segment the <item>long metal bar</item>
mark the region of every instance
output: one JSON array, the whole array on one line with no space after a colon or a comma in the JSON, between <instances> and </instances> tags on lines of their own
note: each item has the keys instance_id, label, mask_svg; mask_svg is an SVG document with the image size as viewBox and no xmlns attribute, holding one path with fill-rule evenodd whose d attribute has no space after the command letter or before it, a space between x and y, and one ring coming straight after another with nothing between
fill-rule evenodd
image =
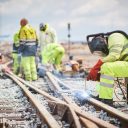
<instances>
[{"instance_id":1,"label":"long metal bar","mask_svg":"<svg viewBox=\"0 0 128 128\"><path fill-rule=\"evenodd\" d=\"M82 124L83 122L86 127L87 128L99 128L97 125L89 120L86 119L82 117L80 117L80 122L81 120Z\"/></svg>"},{"instance_id":2,"label":"long metal bar","mask_svg":"<svg viewBox=\"0 0 128 128\"><path fill-rule=\"evenodd\" d=\"M95 123L99 126L103 128L106 128L106 126L109 128L117 128L117 127L111 124L100 119L93 116L86 112L81 110L79 106L74 103L70 98L63 94L61 94L65 101L73 108L74 108L75 111L78 115L83 117ZM55 80L53 78L51 73L49 72L47 72L47 76L50 77L48 78L52 80L50 81L57 84L54 85L56 89L60 89L57 91L61 91L62 90L58 84L59 83L55 82Z\"/></svg>"},{"instance_id":3,"label":"long metal bar","mask_svg":"<svg viewBox=\"0 0 128 128\"><path fill-rule=\"evenodd\" d=\"M74 104L71 103L71 102L69 102L70 100L68 99L68 97L65 96L63 93L62 95L66 102L75 109L75 112L81 116L83 116L85 118L88 119L92 121L93 120L93 122L95 122L99 126L105 127L107 125L109 126L110 125L110 127L113 127L114 126L108 123L106 124L106 122L105 121L99 119L99 118L94 118L90 116L91 115L85 112L82 112L82 115L80 115L81 109L75 104L75 107L74 107ZM53 83L57 86L55 87L56 89L61 90L61 88L59 87L58 83L53 79L52 75L50 73L47 74L48 76L51 79L51 78ZM97 122L97 119L98 119L98 122ZM56 99L54 99L56 101ZM99 123L100 121L101 123ZM76 109L76 108L78 108ZM83 113L85 113L83 114ZM77 106L77 107L76 106ZM105 125L104 125L105 124Z\"/></svg>"},{"instance_id":4,"label":"long metal bar","mask_svg":"<svg viewBox=\"0 0 128 128\"><path fill-rule=\"evenodd\" d=\"M58 105L62 105L68 108L69 109L74 120L75 127L77 128L81 128L81 123L80 125L79 119L74 111L74 109L72 107L65 103L62 103L54 101L47 101L53 103L54 103Z\"/></svg>"},{"instance_id":5,"label":"long metal bar","mask_svg":"<svg viewBox=\"0 0 128 128\"><path fill-rule=\"evenodd\" d=\"M124 121L124 124L127 124L128 122L128 118L127 114L124 113L114 108L103 103L99 101L94 99L94 98L89 97L88 100L89 102L95 106L96 106L108 112L115 117L119 118L123 123ZM54 76L50 73L47 74L52 76ZM59 83L60 81L61 80L56 79L57 80L58 80ZM63 85L65 85L64 83ZM59 88L58 86L57 88ZM54 77L55 79L55 76Z\"/></svg>"},{"instance_id":6,"label":"long metal bar","mask_svg":"<svg viewBox=\"0 0 128 128\"><path fill-rule=\"evenodd\" d=\"M12 79L22 88L26 95L30 98L31 102L32 102L39 112L41 117L46 121L50 128L60 128L59 124L57 122L50 113L46 110L44 106L39 103L41 102L38 102L38 101L28 90L24 85L13 76L7 73L5 74L10 77Z\"/></svg>"},{"instance_id":7,"label":"long metal bar","mask_svg":"<svg viewBox=\"0 0 128 128\"><path fill-rule=\"evenodd\" d=\"M28 86L29 87L31 87L33 89L47 98L51 100L56 101L57 104L62 104L68 107L74 120L75 128L81 128L81 126L77 116L75 112L74 113L74 109L72 109L69 105L62 101L56 98L51 96L45 92L41 90L40 90L33 86L29 84L20 78L15 75L11 72L8 73L12 75L10 76L15 76L16 78L17 79L18 79ZM54 82L54 84L55 84L55 83Z\"/></svg>"}]
</instances>

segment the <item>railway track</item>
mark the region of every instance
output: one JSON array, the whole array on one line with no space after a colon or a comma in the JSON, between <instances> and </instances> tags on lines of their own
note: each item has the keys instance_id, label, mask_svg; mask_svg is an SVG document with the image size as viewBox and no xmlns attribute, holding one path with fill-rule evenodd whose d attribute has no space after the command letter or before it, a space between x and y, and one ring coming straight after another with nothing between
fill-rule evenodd
<instances>
[{"instance_id":1,"label":"railway track","mask_svg":"<svg viewBox=\"0 0 128 128\"><path fill-rule=\"evenodd\" d=\"M34 107L36 111L36 115L38 115L41 123L41 128L45 127L56 128L66 128L70 127L74 128L81 127L81 125L79 123L77 118L75 118L76 113L67 105L62 103L63 102L56 102L56 103L45 98L39 94L36 93L32 91L33 90L29 88L29 89L24 86L24 84L23 84L19 81L13 76L9 74L5 74L9 77L19 85L22 89L29 100L28 100ZM45 124L42 125L42 122L45 122ZM31 90L32 92L28 91Z\"/></svg>"},{"instance_id":2,"label":"railway track","mask_svg":"<svg viewBox=\"0 0 128 128\"><path fill-rule=\"evenodd\" d=\"M85 100L85 95L84 98L84 103L85 101L84 105L82 102L83 105L79 104L79 103L78 99L76 102L76 104L74 103L72 103L74 99L71 96L70 100L65 94L64 92L62 95L65 101L68 103L73 105L77 108L78 108L78 104L80 106L79 107L86 111L90 112L91 113L97 117L99 117L99 118L109 122L116 125L116 126L121 127L128 127L128 115L116 109L105 104L90 97L88 96ZM67 85L66 85L61 81L60 80L55 78L56 81L53 82L57 84L53 84L56 86L54 86L56 90L61 91L62 91L62 88L60 87L64 87L61 85L65 85L67 88ZM50 79L53 79L54 76L50 73L46 74L48 75ZM82 92L78 93L76 94L78 95L82 95L79 93L84 93ZM58 83L56 82L57 80L58 82ZM58 85L60 84L61 86ZM69 90L71 90L70 88Z\"/></svg>"},{"instance_id":3,"label":"railway track","mask_svg":"<svg viewBox=\"0 0 128 128\"><path fill-rule=\"evenodd\" d=\"M77 124L81 124L82 121L82 125L87 126L85 127L90 127L87 125L91 124L97 127L117 127L107 122L95 117L91 115L87 112L83 111L77 106L76 105L74 102L73 105L71 101L70 103L71 98L69 101L69 97L65 96L67 95L63 95L60 97L58 98L61 98L59 99L52 96L50 95L45 92L41 91L44 89L41 90L41 88L37 88L35 84L35 86L33 86L23 80L19 78L14 75L17 79L18 79L23 83L33 89L37 92L41 94L52 102L49 102L49 104L54 104L53 107L57 102L60 105L65 104L64 100L68 103L68 107L69 106L75 111L74 115L76 112L77 116L76 114L74 118L76 119L79 118L79 120L76 120L79 122L80 119L80 123ZM56 84L55 80L52 80L49 75L48 76L51 80L53 84L54 85L51 85L51 82L50 85L51 86L56 86ZM90 123L85 123L85 122L89 122ZM61 99L63 99L63 100L64 101L60 100ZM59 108L63 108L62 106ZM49 81L47 81L48 82L49 84Z\"/></svg>"},{"instance_id":4,"label":"railway track","mask_svg":"<svg viewBox=\"0 0 128 128\"><path fill-rule=\"evenodd\" d=\"M11 128L13 127L18 128L22 127L24 128L28 127L32 128L36 127L43 128L51 127L50 128L97 128L112 128L119 127L123 128L127 127L128 121L128 116L111 107L107 106L100 102L95 100L95 99L89 97L88 103L88 108L85 107L85 103L84 105L79 104L79 103L78 99L77 102L74 97L72 95L72 90L64 85L63 81L58 79L49 72L48 71L46 77L38 80L39 81L33 82L27 82L13 74L12 72L8 71L4 73L7 77L14 81L22 93L21 97L25 96L28 103L31 108L30 110L33 110L32 117L34 117L34 124L31 120L29 123L29 121L25 119L21 122L19 123L16 119L9 119L3 116L0 118L1 120L1 124L6 128L10 127ZM100 117L100 115L106 115L103 113L107 113L107 117L111 116L108 120L104 120L106 119ZM16 124L21 123L21 125L17 126L13 124L13 126L10 122L10 120ZM30 109L27 109L29 108L23 109L21 113L23 113ZM8 109L3 109L7 112L1 114L3 115L9 111ZM88 110L89 106L93 111L91 112ZM15 108L12 109L18 111L18 108L13 107ZM112 124L110 120L114 120L114 124ZM12 102L8 99L10 104L14 103ZM3 102L4 106L8 102ZM4 125L8 122L8 126ZM31 125L30 127L30 122L32 122ZM10 112L12 115L13 110L12 112ZM91 106L89 105L93 105L93 107ZM2 103L1 100L0 103ZM25 125L27 124L28 126Z\"/></svg>"},{"instance_id":5,"label":"railway track","mask_svg":"<svg viewBox=\"0 0 128 128\"><path fill-rule=\"evenodd\" d=\"M0 79L1 86L0 87L0 92L1 96L0 101L0 127L3 128L11 128L16 127L14 128L25 127L23 128L32 127L41 127L41 121L37 114L36 115L36 110L27 99L29 97L24 96L23 92L20 87L16 85L13 81L7 78L8 79ZM45 126L45 123L44 124Z\"/></svg>"}]
</instances>

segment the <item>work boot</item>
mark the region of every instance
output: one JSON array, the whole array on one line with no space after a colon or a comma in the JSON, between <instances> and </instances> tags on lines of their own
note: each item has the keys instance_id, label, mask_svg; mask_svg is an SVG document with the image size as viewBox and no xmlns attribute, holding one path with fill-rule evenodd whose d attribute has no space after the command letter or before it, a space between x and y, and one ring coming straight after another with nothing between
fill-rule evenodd
<instances>
[{"instance_id":1,"label":"work boot","mask_svg":"<svg viewBox=\"0 0 128 128\"><path fill-rule=\"evenodd\" d=\"M113 99L102 99L101 101L106 104L112 107L113 107Z\"/></svg>"},{"instance_id":2,"label":"work boot","mask_svg":"<svg viewBox=\"0 0 128 128\"><path fill-rule=\"evenodd\" d=\"M113 103L113 99L105 99L99 98L99 95L95 96L91 95L89 96L91 97L106 104L112 107L114 107Z\"/></svg>"},{"instance_id":3,"label":"work boot","mask_svg":"<svg viewBox=\"0 0 128 128\"><path fill-rule=\"evenodd\" d=\"M90 97L91 97L97 100L101 101L101 98L99 98L99 95L95 96L91 94L90 93Z\"/></svg>"}]
</instances>

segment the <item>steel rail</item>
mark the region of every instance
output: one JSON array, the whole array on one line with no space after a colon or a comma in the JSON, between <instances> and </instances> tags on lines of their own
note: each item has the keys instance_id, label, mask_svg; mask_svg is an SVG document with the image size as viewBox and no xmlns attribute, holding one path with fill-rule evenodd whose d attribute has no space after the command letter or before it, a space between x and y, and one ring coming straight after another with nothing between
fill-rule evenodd
<instances>
[{"instance_id":1,"label":"steel rail","mask_svg":"<svg viewBox=\"0 0 128 128\"><path fill-rule=\"evenodd\" d=\"M72 117L73 117L75 126L72 128L81 128L81 125L77 116L75 112L74 113L74 109L72 109L72 107L65 103L62 103L54 101L48 101L48 103L52 103L63 106L63 108L67 108L66 107L68 108L70 113L71 113ZM67 115L66 117L68 117ZM70 118L71 118L71 117L70 116Z\"/></svg>"},{"instance_id":2,"label":"steel rail","mask_svg":"<svg viewBox=\"0 0 128 128\"><path fill-rule=\"evenodd\" d=\"M72 104L73 103L68 101L71 101L67 98L69 97L66 97L63 93L62 95L63 97L66 102L73 108L74 108L75 111L78 115L83 117L89 120L90 120L98 125L98 126L103 127L109 126L110 127L115 127L115 126L100 119L95 117L90 116L90 114L87 114L89 113L83 111L81 115L81 109L75 104L76 105ZM59 91L63 91L62 90L58 84L58 82L53 78L51 73L49 72L47 72L47 75L51 81L54 85L55 89ZM8 71L8 73L12 75L16 78L23 82L23 80L12 73L13 72ZM42 93L42 91L30 85L28 86L32 88L40 93ZM44 93L43 91L43 95L46 95L44 96L49 97L47 94L48 93ZM58 101L58 100L56 97L55 100L52 96L52 98L50 97L52 99L54 99L54 101ZM62 102L60 99L59 102L61 101Z\"/></svg>"},{"instance_id":3,"label":"steel rail","mask_svg":"<svg viewBox=\"0 0 128 128\"><path fill-rule=\"evenodd\" d=\"M82 117L79 117L81 122L85 124L84 125L87 127L85 128L99 128L97 125L89 120L86 119Z\"/></svg>"},{"instance_id":4,"label":"steel rail","mask_svg":"<svg viewBox=\"0 0 128 128\"><path fill-rule=\"evenodd\" d=\"M43 91L33 86L22 79L16 76L16 75L9 71L6 71L17 79L21 81L23 83L29 87L33 89L37 92L41 94L50 100L52 100L62 104L67 104L65 102L59 99L54 97ZM88 117L91 115L89 114L88 116L88 113L84 113L83 115L82 113L82 117L88 119ZM102 126L105 126L103 128L107 125L110 126L112 125L108 125L104 120L103 122L101 122L100 126L104 125ZM92 115L89 119L91 120L92 118L95 123L96 120L97 123L97 120L96 119L98 118L95 118L93 119ZM57 83L53 80L55 79L51 80L51 83L52 81L55 85ZM83 122L81 123L85 126L89 125L87 124L84 122L83 124ZM72 107L72 105L69 104L67 105ZM81 112L81 109L80 109L78 113ZM114 127L109 127L112 128Z\"/></svg>"},{"instance_id":5,"label":"steel rail","mask_svg":"<svg viewBox=\"0 0 128 128\"><path fill-rule=\"evenodd\" d=\"M8 73L6 73L6 75L16 82L23 90L32 103L36 108L39 113L39 115L44 121L45 119L45 121L48 125L50 128L61 128L58 123L53 117L45 108L42 104L41 106L41 103L34 97L30 91L28 91L28 89L24 86L26 85L24 85L13 76Z\"/></svg>"},{"instance_id":6,"label":"steel rail","mask_svg":"<svg viewBox=\"0 0 128 128\"><path fill-rule=\"evenodd\" d=\"M88 113L84 111L81 110L79 106L74 103L71 99L64 94L63 93L61 94L65 101L73 108L74 108L75 111L78 115L83 117L93 122L100 127L105 128L115 128L117 127L111 124L96 117L94 117ZM57 82L53 77L53 75L49 72L46 73L49 78L53 84L55 89L58 91L62 91L62 90Z\"/></svg>"},{"instance_id":7,"label":"steel rail","mask_svg":"<svg viewBox=\"0 0 128 128\"><path fill-rule=\"evenodd\" d=\"M48 99L54 101L56 101L56 105L57 104L65 105L69 110L74 121L74 128L81 128L81 126L76 114L74 111L74 109L73 109L67 104L63 101L58 99L59 98L56 98L52 96L51 96L45 92L33 86L22 79L18 77L10 71L6 71L9 73L5 73L6 75L10 74L10 76L14 76L13 77L21 82L29 87L33 89L40 94L41 94L47 98Z\"/></svg>"},{"instance_id":8,"label":"steel rail","mask_svg":"<svg viewBox=\"0 0 128 128\"><path fill-rule=\"evenodd\" d=\"M104 110L108 112L110 116L116 117L116 118L120 119L121 123L122 121L123 127L126 127L128 123L128 115L120 111L119 110L112 107L97 100L93 98L89 97L87 100L90 104L96 106L96 108ZM65 86L65 84L67 88L67 85L57 78L50 73L47 74L50 76L52 76L51 80L52 79L56 78L54 79L57 80L53 83L60 83ZM57 86L56 90L58 88L60 88L62 90L60 87L61 86ZM71 89L70 86L69 89Z\"/></svg>"}]
</instances>

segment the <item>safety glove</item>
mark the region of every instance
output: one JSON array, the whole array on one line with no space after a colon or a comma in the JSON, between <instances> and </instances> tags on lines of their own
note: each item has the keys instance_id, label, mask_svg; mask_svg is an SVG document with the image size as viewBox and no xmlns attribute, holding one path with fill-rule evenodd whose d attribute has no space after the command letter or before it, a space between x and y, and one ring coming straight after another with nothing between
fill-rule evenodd
<instances>
[{"instance_id":1,"label":"safety glove","mask_svg":"<svg viewBox=\"0 0 128 128\"><path fill-rule=\"evenodd\" d=\"M101 65L104 63L99 59L98 61L90 71L87 77L87 80L99 81L100 79L100 73L99 73Z\"/></svg>"}]
</instances>

